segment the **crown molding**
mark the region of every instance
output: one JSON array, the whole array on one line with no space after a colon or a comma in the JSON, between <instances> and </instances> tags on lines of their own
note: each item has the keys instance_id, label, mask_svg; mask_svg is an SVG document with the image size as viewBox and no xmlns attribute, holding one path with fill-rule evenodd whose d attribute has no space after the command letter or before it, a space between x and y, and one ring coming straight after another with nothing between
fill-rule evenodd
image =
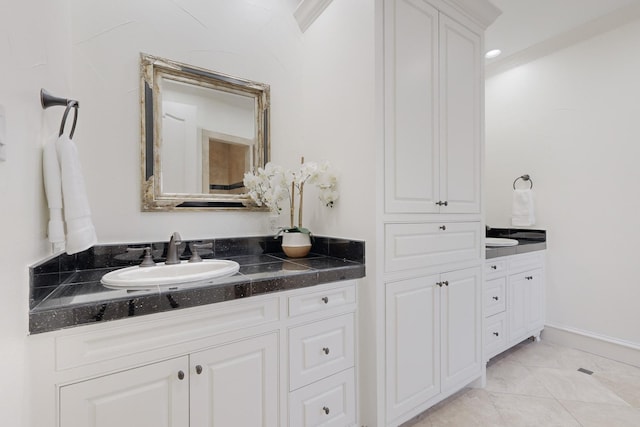
<instances>
[{"instance_id":1,"label":"crown molding","mask_svg":"<svg viewBox=\"0 0 640 427\"><path fill-rule=\"evenodd\" d=\"M333 0L301 0L294 12L294 16L302 32L305 32L309 27L323 12L332 1Z\"/></svg>"},{"instance_id":2,"label":"crown molding","mask_svg":"<svg viewBox=\"0 0 640 427\"><path fill-rule=\"evenodd\" d=\"M463 11L468 15L473 17L483 29L485 29L496 20L502 11L490 2L486 0L449 0L449 2L455 5L459 9Z\"/></svg>"},{"instance_id":3,"label":"crown molding","mask_svg":"<svg viewBox=\"0 0 640 427\"><path fill-rule=\"evenodd\" d=\"M493 61L485 66L485 78L489 78L519 66L533 61L586 40L634 21L640 19L640 4L635 3L621 8L611 13L595 19L568 31L534 45L501 59Z\"/></svg>"}]
</instances>

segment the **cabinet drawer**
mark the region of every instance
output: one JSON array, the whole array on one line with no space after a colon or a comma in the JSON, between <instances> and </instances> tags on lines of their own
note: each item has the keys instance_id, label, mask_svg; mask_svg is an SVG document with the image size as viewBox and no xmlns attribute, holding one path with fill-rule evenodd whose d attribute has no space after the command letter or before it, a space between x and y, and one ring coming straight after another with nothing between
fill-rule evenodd
<instances>
[{"instance_id":1,"label":"cabinet drawer","mask_svg":"<svg viewBox=\"0 0 640 427\"><path fill-rule=\"evenodd\" d=\"M510 257L508 265L509 272L512 273L520 271L538 268L542 266L543 259L541 253L534 253L532 254L523 254Z\"/></svg>"},{"instance_id":2,"label":"cabinet drawer","mask_svg":"<svg viewBox=\"0 0 640 427\"><path fill-rule=\"evenodd\" d=\"M489 317L485 320L484 337L484 353L486 360L501 352L506 346L507 341L506 338L506 313L504 312Z\"/></svg>"},{"instance_id":3,"label":"cabinet drawer","mask_svg":"<svg viewBox=\"0 0 640 427\"><path fill-rule=\"evenodd\" d=\"M506 260L490 260L485 263L485 275L494 275L502 273L503 275L507 269L507 264Z\"/></svg>"},{"instance_id":4,"label":"cabinet drawer","mask_svg":"<svg viewBox=\"0 0 640 427\"><path fill-rule=\"evenodd\" d=\"M349 369L300 389L290 394L290 420L289 425L298 427L327 426L342 427L356 425L356 414L354 369Z\"/></svg>"},{"instance_id":5,"label":"cabinet drawer","mask_svg":"<svg viewBox=\"0 0 640 427\"><path fill-rule=\"evenodd\" d=\"M289 297L288 304L289 316L292 317L326 310L348 305L355 304L356 300L356 293L355 282L350 285L338 288L330 289L323 291Z\"/></svg>"},{"instance_id":6,"label":"cabinet drawer","mask_svg":"<svg viewBox=\"0 0 640 427\"><path fill-rule=\"evenodd\" d=\"M430 267L455 262L473 261L481 259L480 242L480 235L481 226L480 222L457 222L453 223L398 223L385 225L385 272L394 272L409 269Z\"/></svg>"},{"instance_id":7,"label":"cabinet drawer","mask_svg":"<svg viewBox=\"0 0 640 427\"><path fill-rule=\"evenodd\" d=\"M289 338L290 390L294 390L340 371L354 366L354 314L351 313L289 329Z\"/></svg>"},{"instance_id":8,"label":"cabinet drawer","mask_svg":"<svg viewBox=\"0 0 640 427\"><path fill-rule=\"evenodd\" d=\"M185 314L177 314L169 319L153 320L143 320L134 324L119 322L119 326L110 326L97 330L93 329L87 331L83 328L76 328L80 331L56 337L56 369L62 370L143 353L149 353L165 347L207 338L219 334L256 326L279 320L279 299L276 297L263 300L219 303L212 308L206 307L198 307L191 313L185 310Z\"/></svg>"},{"instance_id":9,"label":"cabinet drawer","mask_svg":"<svg viewBox=\"0 0 640 427\"><path fill-rule=\"evenodd\" d=\"M502 312L506 309L506 284L507 280L505 276L500 278L489 280L484 283L483 296L483 302L484 316L487 317Z\"/></svg>"}]
</instances>

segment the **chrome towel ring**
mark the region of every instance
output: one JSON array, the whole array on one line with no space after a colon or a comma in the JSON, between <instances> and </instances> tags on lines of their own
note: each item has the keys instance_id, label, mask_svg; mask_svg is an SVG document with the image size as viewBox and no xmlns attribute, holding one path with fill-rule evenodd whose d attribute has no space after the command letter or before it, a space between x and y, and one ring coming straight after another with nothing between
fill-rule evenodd
<instances>
[{"instance_id":1,"label":"chrome towel ring","mask_svg":"<svg viewBox=\"0 0 640 427\"><path fill-rule=\"evenodd\" d=\"M41 89L40 94L41 104L44 110L52 106L66 106L60 127L59 136L63 135L66 122L69 112L73 108L74 110L74 118L69 138L72 139L74 134L77 122L79 105L78 101L71 99L62 98L54 96L44 89Z\"/></svg>"},{"instance_id":2,"label":"chrome towel ring","mask_svg":"<svg viewBox=\"0 0 640 427\"><path fill-rule=\"evenodd\" d=\"M517 181L521 179L524 181L528 181L530 185L530 189L534 188L533 187L533 182L529 175L527 174L521 176L516 178L513 183L513 188L515 191Z\"/></svg>"}]
</instances>

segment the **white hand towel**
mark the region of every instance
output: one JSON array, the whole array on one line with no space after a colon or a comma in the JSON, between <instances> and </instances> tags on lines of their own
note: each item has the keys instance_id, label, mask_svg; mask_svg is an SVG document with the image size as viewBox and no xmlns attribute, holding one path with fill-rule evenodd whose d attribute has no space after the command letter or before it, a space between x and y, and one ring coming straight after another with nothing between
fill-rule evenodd
<instances>
[{"instance_id":1,"label":"white hand towel","mask_svg":"<svg viewBox=\"0 0 640 427\"><path fill-rule=\"evenodd\" d=\"M533 193L531 189L517 189L513 192L512 215L512 226L530 226L535 224Z\"/></svg>"},{"instance_id":2,"label":"white hand towel","mask_svg":"<svg viewBox=\"0 0 640 427\"><path fill-rule=\"evenodd\" d=\"M91 214L77 151L75 143L64 134L56 142L57 153L59 159L65 222L66 222L66 236L67 240L66 249L67 254L73 254L88 249L97 243L97 238L91 218Z\"/></svg>"},{"instance_id":3,"label":"white hand towel","mask_svg":"<svg viewBox=\"0 0 640 427\"><path fill-rule=\"evenodd\" d=\"M60 168L57 156L55 139L50 140L52 141L47 142L43 150L43 169L44 185L50 213L50 219L48 225L48 237L50 242L56 246L63 246L65 241L65 236L62 212L63 204L61 188Z\"/></svg>"}]
</instances>

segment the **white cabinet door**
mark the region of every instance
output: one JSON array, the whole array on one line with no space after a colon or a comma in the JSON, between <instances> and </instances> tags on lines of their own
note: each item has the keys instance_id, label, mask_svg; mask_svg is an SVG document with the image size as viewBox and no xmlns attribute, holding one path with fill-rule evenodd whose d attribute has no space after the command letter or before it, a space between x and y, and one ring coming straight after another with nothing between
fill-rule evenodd
<instances>
[{"instance_id":1,"label":"white cabinet door","mask_svg":"<svg viewBox=\"0 0 640 427\"><path fill-rule=\"evenodd\" d=\"M480 375L482 354L481 341L482 328L481 309L481 267L465 269L390 283L386 284L386 363L387 421L391 421L424 403L441 393L463 386Z\"/></svg>"},{"instance_id":2,"label":"white cabinet door","mask_svg":"<svg viewBox=\"0 0 640 427\"><path fill-rule=\"evenodd\" d=\"M109 426L126 427L183 427L189 425L189 398L188 355L177 358L61 387L60 392L60 427L105 427Z\"/></svg>"},{"instance_id":3,"label":"white cabinet door","mask_svg":"<svg viewBox=\"0 0 640 427\"><path fill-rule=\"evenodd\" d=\"M438 98L438 11L422 0L393 0L385 2L385 180L386 211L392 213L412 212L419 213L439 212L439 207L435 203L440 200L439 189Z\"/></svg>"},{"instance_id":4,"label":"white cabinet door","mask_svg":"<svg viewBox=\"0 0 640 427\"><path fill-rule=\"evenodd\" d=\"M480 213L481 122L481 85L485 83L480 80L481 72L481 37L441 13L439 26L440 46L439 54L440 100L440 199L448 204L440 208L442 213Z\"/></svg>"},{"instance_id":5,"label":"white cabinet door","mask_svg":"<svg viewBox=\"0 0 640 427\"><path fill-rule=\"evenodd\" d=\"M509 341L511 342L525 337L527 330L526 310L527 292L527 281L524 273L509 276L508 291L509 298L508 311L508 319Z\"/></svg>"},{"instance_id":6,"label":"white cabinet door","mask_svg":"<svg viewBox=\"0 0 640 427\"><path fill-rule=\"evenodd\" d=\"M424 1L416 0L392 0L385 3L385 207L387 213L480 213L481 117L482 71L481 36L460 25Z\"/></svg>"},{"instance_id":7,"label":"white cabinet door","mask_svg":"<svg viewBox=\"0 0 640 427\"><path fill-rule=\"evenodd\" d=\"M482 368L481 362L482 356L481 338L482 330L481 305L481 271L479 267L443 273L440 278L440 283L444 284L441 303L442 335L440 346L442 354L441 358L442 362L442 388L443 392L460 387L479 376Z\"/></svg>"},{"instance_id":8,"label":"white cabinet door","mask_svg":"<svg viewBox=\"0 0 640 427\"><path fill-rule=\"evenodd\" d=\"M533 331L542 328L544 325L544 283L542 269L537 269L529 272L527 277L529 277L528 281L529 293L527 303L527 327L528 331Z\"/></svg>"},{"instance_id":9,"label":"white cabinet door","mask_svg":"<svg viewBox=\"0 0 640 427\"><path fill-rule=\"evenodd\" d=\"M279 426L278 334L274 332L270 334L251 338L192 354L191 359L191 427L261 426L259 427Z\"/></svg>"},{"instance_id":10,"label":"white cabinet door","mask_svg":"<svg viewBox=\"0 0 640 427\"><path fill-rule=\"evenodd\" d=\"M401 415L434 397L440 392L440 353L439 349L440 333L440 291L436 284L439 280L439 275L434 275L395 282L386 284L386 393L387 421L391 421Z\"/></svg>"},{"instance_id":11,"label":"white cabinet door","mask_svg":"<svg viewBox=\"0 0 640 427\"><path fill-rule=\"evenodd\" d=\"M509 276L509 305L508 309L509 315L509 341L512 342L525 338L534 331L544 326L544 282L542 276L542 269L536 269Z\"/></svg>"}]
</instances>

